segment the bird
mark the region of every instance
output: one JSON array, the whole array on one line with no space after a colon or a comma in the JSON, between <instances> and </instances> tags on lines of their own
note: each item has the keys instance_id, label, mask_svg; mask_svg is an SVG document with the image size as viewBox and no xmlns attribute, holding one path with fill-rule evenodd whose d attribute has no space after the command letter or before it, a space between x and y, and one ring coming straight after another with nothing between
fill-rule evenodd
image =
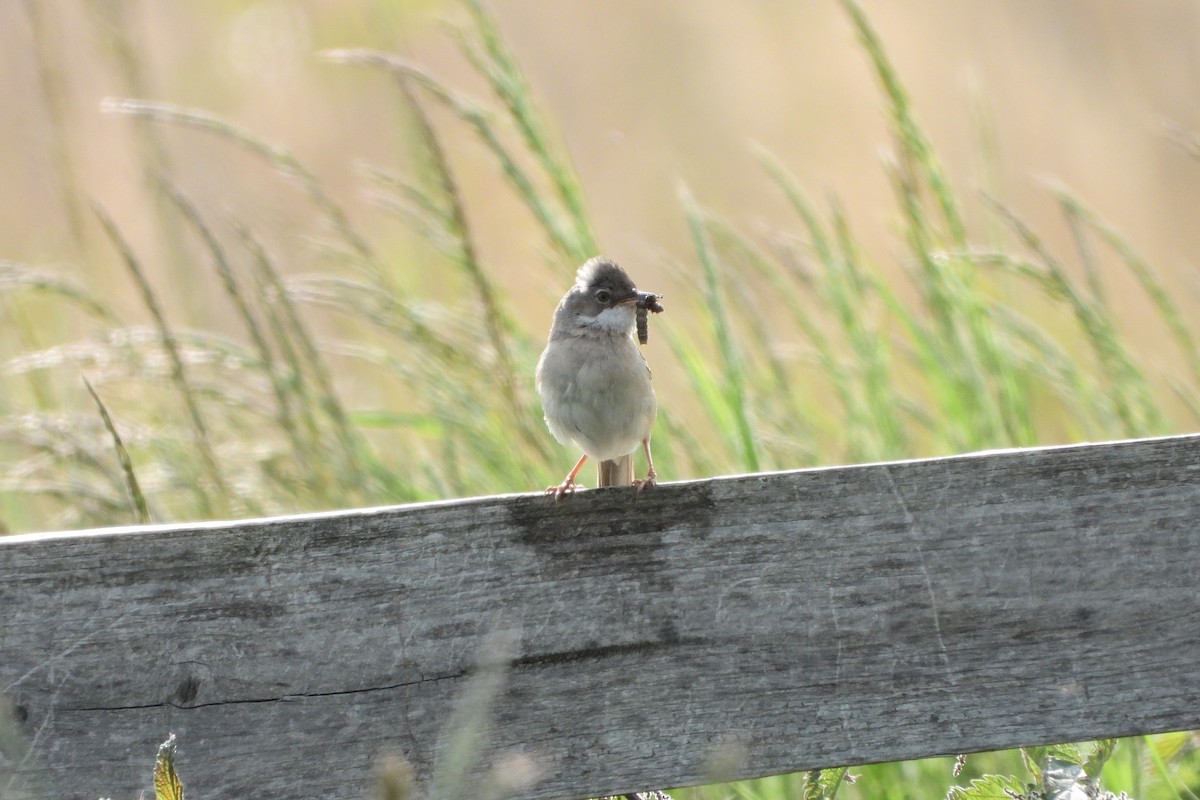
<instances>
[{"instance_id":1,"label":"bird","mask_svg":"<svg viewBox=\"0 0 1200 800\"><path fill-rule=\"evenodd\" d=\"M639 291L624 270L613 259L596 255L579 268L574 282L555 310L547 343L536 368L536 383L548 428L557 441L583 451L580 459L560 484L545 489L557 499L577 489L576 477L589 457L598 463L598 486L635 486L638 494L656 484L657 476L651 455L650 437L658 408L648 365L632 336L639 308L661 312L660 295ZM633 453L640 444L646 454L648 470L646 479L634 480Z\"/></svg>"}]
</instances>

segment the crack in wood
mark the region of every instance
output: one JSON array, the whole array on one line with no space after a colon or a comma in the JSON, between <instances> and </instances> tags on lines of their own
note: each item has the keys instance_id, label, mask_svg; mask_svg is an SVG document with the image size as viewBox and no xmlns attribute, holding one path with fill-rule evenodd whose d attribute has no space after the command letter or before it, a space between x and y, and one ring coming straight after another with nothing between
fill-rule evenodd
<instances>
[{"instance_id":1,"label":"crack in wood","mask_svg":"<svg viewBox=\"0 0 1200 800\"><path fill-rule=\"evenodd\" d=\"M449 680L459 680L469 676L474 670L464 670L456 673L375 687L367 687L319 692L302 692L264 698L248 698L212 701L190 704L183 704L171 701L115 706L101 706L81 707L55 706L56 711L86 712L128 711L169 707L187 711L201 708L282 702L314 698L335 697L390 691Z\"/></svg>"}]
</instances>

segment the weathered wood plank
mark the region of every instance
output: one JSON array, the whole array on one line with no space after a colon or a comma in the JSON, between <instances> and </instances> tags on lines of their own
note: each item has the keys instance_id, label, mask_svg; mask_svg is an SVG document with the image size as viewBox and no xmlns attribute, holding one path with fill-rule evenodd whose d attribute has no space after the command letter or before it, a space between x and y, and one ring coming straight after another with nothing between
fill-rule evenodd
<instances>
[{"instance_id":1,"label":"weathered wood plank","mask_svg":"<svg viewBox=\"0 0 1200 800\"><path fill-rule=\"evenodd\" d=\"M720 746L736 745L741 776L1200 726L1200 436L739 477L663 486L637 500L621 489L586 493L560 502L528 495L235 523L0 538L0 683L32 748L16 773L61 798L132 797L147 785L156 744L173 730L189 795L207 799L363 797L372 755L383 749L403 750L424 775L485 634L498 623L519 628L518 656L496 701L490 740L498 750L521 748L547 770L531 797L583 796L700 782Z\"/></svg>"}]
</instances>

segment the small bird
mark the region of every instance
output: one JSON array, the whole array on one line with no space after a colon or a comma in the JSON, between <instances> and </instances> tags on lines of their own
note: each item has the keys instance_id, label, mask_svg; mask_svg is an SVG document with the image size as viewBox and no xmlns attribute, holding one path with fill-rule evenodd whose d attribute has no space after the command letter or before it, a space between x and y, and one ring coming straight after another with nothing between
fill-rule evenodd
<instances>
[{"instance_id":1,"label":"small bird","mask_svg":"<svg viewBox=\"0 0 1200 800\"><path fill-rule=\"evenodd\" d=\"M557 306L547 344L537 366L536 380L548 429L561 444L573 444L584 453L562 483L545 491L558 499L577 488L576 477L589 456L598 462L598 486L635 486L638 492L655 485L657 478L650 452L651 430L656 417L656 400L647 363L632 336L639 307L660 313L659 295L639 291L623 269L611 259L598 256L587 261L577 272L576 281ZM633 479L633 453L640 443L646 455L649 470L644 480Z\"/></svg>"}]
</instances>

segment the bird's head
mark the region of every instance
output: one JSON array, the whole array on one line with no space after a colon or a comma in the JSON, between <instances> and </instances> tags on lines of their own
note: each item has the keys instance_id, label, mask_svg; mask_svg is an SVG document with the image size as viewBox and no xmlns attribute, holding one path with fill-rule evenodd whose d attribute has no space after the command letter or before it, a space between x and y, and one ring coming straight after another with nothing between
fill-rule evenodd
<instances>
[{"instance_id":1,"label":"bird's head","mask_svg":"<svg viewBox=\"0 0 1200 800\"><path fill-rule=\"evenodd\" d=\"M567 335L608 335L627 336L631 334L635 321L636 306L648 307L657 301L658 295L638 290L631 279L620 266L608 258L598 256L589 260L578 270L575 283L564 297L555 314L555 332Z\"/></svg>"}]
</instances>

